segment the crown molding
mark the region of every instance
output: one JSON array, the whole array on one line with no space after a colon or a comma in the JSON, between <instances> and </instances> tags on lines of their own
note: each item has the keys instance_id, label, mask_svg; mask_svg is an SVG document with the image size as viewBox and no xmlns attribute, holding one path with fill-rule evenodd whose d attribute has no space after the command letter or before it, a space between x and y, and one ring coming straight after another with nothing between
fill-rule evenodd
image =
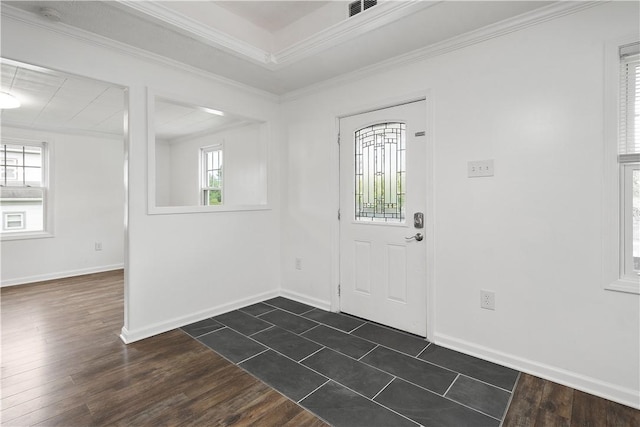
<instances>
[{"instance_id":1,"label":"crown molding","mask_svg":"<svg viewBox=\"0 0 640 427\"><path fill-rule=\"evenodd\" d=\"M442 2L438 1L411 0L399 2L391 1L381 3L363 13L344 20L308 38L276 52L269 52L210 27L171 9L157 2L130 0L117 0L115 4L121 8L130 8L138 12L152 17L175 27L185 34L193 36L210 46L220 48L241 58L250 60L269 70L274 71L333 47L421 10Z\"/></svg>"},{"instance_id":2,"label":"crown molding","mask_svg":"<svg viewBox=\"0 0 640 427\"><path fill-rule=\"evenodd\" d=\"M281 102L289 102L327 89L333 86L357 80L398 67L422 61L489 40L558 18L578 12L608 2L599 0L572 2L558 2L549 5L466 33L377 63L297 90L286 93L280 97Z\"/></svg>"},{"instance_id":3,"label":"crown molding","mask_svg":"<svg viewBox=\"0 0 640 427\"><path fill-rule=\"evenodd\" d=\"M399 2L392 1L380 3L368 10L334 25L286 48L274 53L275 70L290 64L312 56L322 51L336 46L381 27L442 2L438 1L411 0Z\"/></svg>"},{"instance_id":4,"label":"crown molding","mask_svg":"<svg viewBox=\"0 0 640 427\"><path fill-rule=\"evenodd\" d=\"M60 22L54 23L42 20L33 14L3 3L0 12L2 18L8 18L31 26L40 28L85 42L101 48L106 48L138 59L142 59L153 63L196 75L203 78L213 81L277 103L281 97L273 93L244 84L239 82L169 58L81 29Z\"/></svg>"},{"instance_id":5,"label":"crown molding","mask_svg":"<svg viewBox=\"0 0 640 427\"><path fill-rule=\"evenodd\" d=\"M116 0L115 5L123 9L129 8L141 13L152 17L175 27L190 36L194 36L199 40L210 46L217 48L221 48L239 57L250 60L261 65L266 66L272 61L272 54L249 43L243 41L177 12L164 5L160 2L132 0Z\"/></svg>"},{"instance_id":6,"label":"crown molding","mask_svg":"<svg viewBox=\"0 0 640 427\"><path fill-rule=\"evenodd\" d=\"M2 127L10 128L19 130L36 131L60 134L75 135L105 139L110 139L122 141L124 138L124 133L114 133L94 130L70 128L62 126L26 123L10 121L2 119Z\"/></svg>"}]
</instances>

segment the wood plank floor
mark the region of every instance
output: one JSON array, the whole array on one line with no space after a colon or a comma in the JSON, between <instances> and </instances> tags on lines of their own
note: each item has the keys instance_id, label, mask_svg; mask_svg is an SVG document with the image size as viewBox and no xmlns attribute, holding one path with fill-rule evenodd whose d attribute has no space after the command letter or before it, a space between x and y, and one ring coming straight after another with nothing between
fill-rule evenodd
<instances>
[{"instance_id":1,"label":"wood plank floor","mask_svg":"<svg viewBox=\"0 0 640 427\"><path fill-rule=\"evenodd\" d=\"M58 425L62 426L117 425L198 425L325 426L324 422L179 330L173 331L125 346L118 337L123 321L123 271L117 271L2 289L1 315L2 343L2 371L0 423L4 426Z\"/></svg>"},{"instance_id":2,"label":"wood plank floor","mask_svg":"<svg viewBox=\"0 0 640 427\"><path fill-rule=\"evenodd\" d=\"M1 314L2 346L2 371L0 424L4 426L54 425L69 426L122 425L247 425L270 426L325 426L325 423L180 331L176 330L125 346L119 339L123 309L123 279L121 270L2 289ZM640 427L640 411L528 375L522 374L503 425L507 427L567 426Z\"/></svg>"},{"instance_id":3,"label":"wood plank floor","mask_svg":"<svg viewBox=\"0 0 640 427\"><path fill-rule=\"evenodd\" d=\"M591 395L568 387L522 373L514 393L512 401L502 427L530 427L547 426L562 427L566 426L595 427L640 427L640 411L614 402Z\"/></svg>"}]
</instances>

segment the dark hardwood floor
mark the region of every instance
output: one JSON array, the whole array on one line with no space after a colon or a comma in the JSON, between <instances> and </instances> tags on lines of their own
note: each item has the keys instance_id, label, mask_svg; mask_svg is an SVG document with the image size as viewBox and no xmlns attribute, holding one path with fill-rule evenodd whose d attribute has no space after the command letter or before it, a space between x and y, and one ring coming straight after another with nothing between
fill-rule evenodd
<instances>
[{"instance_id":1,"label":"dark hardwood floor","mask_svg":"<svg viewBox=\"0 0 640 427\"><path fill-rule=\"evenodd\" d=\"M614 402L591 395L553 382L545 380L522 373L502 427L572 426L589 427L640 427L640 411Z\"/></svg>"},{"instance_id":2,"label":"dark hardwood floor","mask_svg":"<svg viewBox=\"0 0 640 427\"><path fill-rule=\"evenodd\" d=\"M179 330L173 331L125 346L118 337L123 317L123 274L117 271L2 289L1 315L2 341L2 371L0 423L5 426L56 425L62 426L127 425L200 425L325 426L324 422Z\"/></svg>"},{"instance_id":3,"label":"dark hardwood floor","mask_svg":"<svg viewBox=\"0 0 640 427\"><path fill-rule=\"evenodd\" d=\"M51 425L70 426L119 425L208 425L309 426L325 426L325 423L179 330L173 331L125 346L119 338L123 314L123 279L121 270L2 289L1 314L2 345L1 350L2 364L0 424L4 426ZM640 411L522 373L503 425L507 427L542 426L583 426L640 427Z\"/></svg>"}]
</instances>

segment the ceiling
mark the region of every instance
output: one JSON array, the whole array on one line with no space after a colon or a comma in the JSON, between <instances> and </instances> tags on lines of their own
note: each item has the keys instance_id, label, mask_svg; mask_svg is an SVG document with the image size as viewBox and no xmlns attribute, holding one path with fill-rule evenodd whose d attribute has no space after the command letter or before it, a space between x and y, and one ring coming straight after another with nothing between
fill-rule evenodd
<instances>
[{"instance_id":1,"label":"ceiling","mask_svg":"<svg viewBox=\"0 0 640 427\"><path fill-rule=\"evenodd\" d=\"M347 18L347 1L137 1L133 0L91 1L3 1L2 14L21 14L41 23L74 32L88 32L221 76L276 95L288 94L416 51L555 3L540 1L381 1L375 6L351 18ZM35 127L79 129L110 134L122 134L123 90L103 83L2 60L2 90L16 93L24 104L20 109L2 111L3 123ZM60 15L60 22L50 22L41 12L42 8L54 8ZM199 110L195 115L207 121L221 121ZM178 137L174 128L166 137ZM183 128L190 133L185 121Z\"/></svg>"},{"instance_id":2,"label":"ceiling","mask_svg":"<svg viewBox=\"0 0 640 427\"><path fill-rule=\"evenodd\" d=\"M330 2L327 1L266 1L217 1L216 4L243 18L252 23L270 32L274 32L282 29Z\"/></svg>"},{"instance_id":3,"label":"ceiling","mask_svg":"<svg viewBox=\"0 0 640 427\"><path fill-rule=\"evenodd\" d=\"M248 123L248 120L228 113L212 109L182 104L169 100L158 98L155 103L155 109L154 113L155 121L155 134L156 138L171 142L180 140L182 138L203 135L226 129Z\"/></svg>"},{"instance_id":4,"label":"ceiling","mask_svg":"<svg viewBox=\"0 0 640 427\"><path fill-rule=\"evenodd\" d=\"M278 95L286 94L443 41L549 5L548 1L417 1L413 0L383 1L351 18L347 17L348 1L41 1L2 1L3 14L18 9L43 22L47 20L39 15L42 8L54 8L60 13L60 22L51 24L58 27L81 29L215 74Z\"/></svg>"},{"instance_id":5,"label":"ceiling","mask_svg":"<svg viewBox=\"0 0 640 427\"><path fill-rule=\"evenodd\" d=\"M67 131L73 129L105 134L122 135L124 124L123 114L124 108L124 89L103 82L66 75L44 69L10 61L2 60L1 67L1 91L15 94L22 103L21 108L0 110L3 124L26 128L34 128Z\"/></svg>"}]
</instances>

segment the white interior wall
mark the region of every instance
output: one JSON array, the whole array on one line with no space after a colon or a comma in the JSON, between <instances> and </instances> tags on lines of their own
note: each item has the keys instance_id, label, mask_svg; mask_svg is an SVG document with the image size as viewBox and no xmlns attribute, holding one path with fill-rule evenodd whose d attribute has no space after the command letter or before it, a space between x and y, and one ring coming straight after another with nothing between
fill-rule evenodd
<instances>
[{"instance_id":1,"label":"white interior wall","mask_svg":"<svg viewBox=\"0 0 640 427\"><path fill-rule=\"evenodd\" d=\"M631 405L640 406L640 309L638 295L603 290L602 213L603 147L616 141L603 141L604 44L621 37L637 35L639 14L637 2L611 2L423 61L318 90L312 94L293 96L282 106L286 124L286 177L283 181L283 292L329 307L337 283L333 283L337 200L336 117L417 93L427 94L433 111L429 117L434 169L433 240L434 255L432 299L427 303L433 319L431 339L439 343ZM495 159L495 177L467 179L467 161ZM481 310L478 297L481 289L496 291L496 311ZM295 270L295 258L302 258L302 270Z\"/></svg>"},{"instance_id":2,"label":"white interior wall","mask_svg":"<svg viewBox=\"0 0 640 427\"><path fill-rule=\"evenodd\" d=\"M284 292L327 307L331 298L335 219L336 181L328 176L335 148L335 115L382 103L401 94L429 93L434 110L430 119L434 153L435 297L428 305L434 316L434 341L637 406L639 388L638 296L602 290L601 207L603 100L603 43L638 31L638 4L613 2L457 51L286 102L280 109L272 99L169 66L161 66L98 44L87 43L31 24L2 18L2 53L5 57L129 86L130 123L128 240L124 339L139 339L274 293L282 282ZM282 131L288 145L280 152L278 125L271 128L272 211L153 216L146 215L146 86L183 94L181 101L196 103L214 99L233 111L277 121L281 112L287 119ZM495 158L497 175L489 180L466 179L466 161ZM496 291L497 311L479 310L478 294L481 287ZM294 270L294 257L302 258L302 270Z\"/></svg>"},{"instance_id":3,"label":"white interior wall","mask_svg":"<svg viewBox=\"0 0 640 427\"><path fill-rule=\"evenodd\" d=\"M169 142L168 150L161 144L156 144L156 149L160 148L160 152L156 151L157 165L156 174L157 178L168 162L170 169L171 180L168 186L162 183L160 187L156 187L156 194L160 195L170 190L170 196L168 203L162 204L156 201L159 206L196 206L200 204L200 150L205 147L219 144L223 145L223 202L225 206L259 205L267 203L267 142L264 138L263 124L254 123L191 138L180 139Z\"/></svg>"},{"instance_id":4,"label":"white interior wall","mask_svg":"<svg viewBox=\"0 0 640 427\"><path fill-rule=\"evenodd\" d=\"M124 245L124 184L123 180L124 156L124 139L59 133L13 128L2 125L2 136L21 139L46 141L50 144L53 188L54 237L18 240L6 240L1 243L2 286L13 285L94 272L122 268ZM102 251L95 251L95 242L102 242Z\"/></svg>"},{"instance_id":5,"label":"white interior wall","mask_svg":"<svg viewBox=\"0 0 640 427\"><path fill-rule=\"evenodd\" d=\"M171 206L171 189L172 177L171 158L169 141L157 138L156 139L155 153L156 159L156 171L155 184L156 192L155 199L158 206Z\"/></svg>"},{"instance_id":6,"label":"white interior wall","mask_svg":"<svg viewBox=\"0 0 640 427\"><path fill-rule=\"evenodd\" d=\"M125 304L123 339L129 342L159 333L276 294L279 284L279 201L277 191L271 191L269 201L275 209L258 211L147 215L147 89L165 94L179 102L195 105L215 105L221 109L268 122L278 122L278 105L273 96L208 76L163 59L146 60L146 54L82 32L76 37L65 35L54 26L2 16L2 56L11 59L114 83L128 88L128 141L127 160L128 210L126 226L128 230L125 254ZM278 156L272 155L269 180L278 181ZM270 153L279 151L279 139L273 130L269 136Z\"/></svg>"}]
</instances>

